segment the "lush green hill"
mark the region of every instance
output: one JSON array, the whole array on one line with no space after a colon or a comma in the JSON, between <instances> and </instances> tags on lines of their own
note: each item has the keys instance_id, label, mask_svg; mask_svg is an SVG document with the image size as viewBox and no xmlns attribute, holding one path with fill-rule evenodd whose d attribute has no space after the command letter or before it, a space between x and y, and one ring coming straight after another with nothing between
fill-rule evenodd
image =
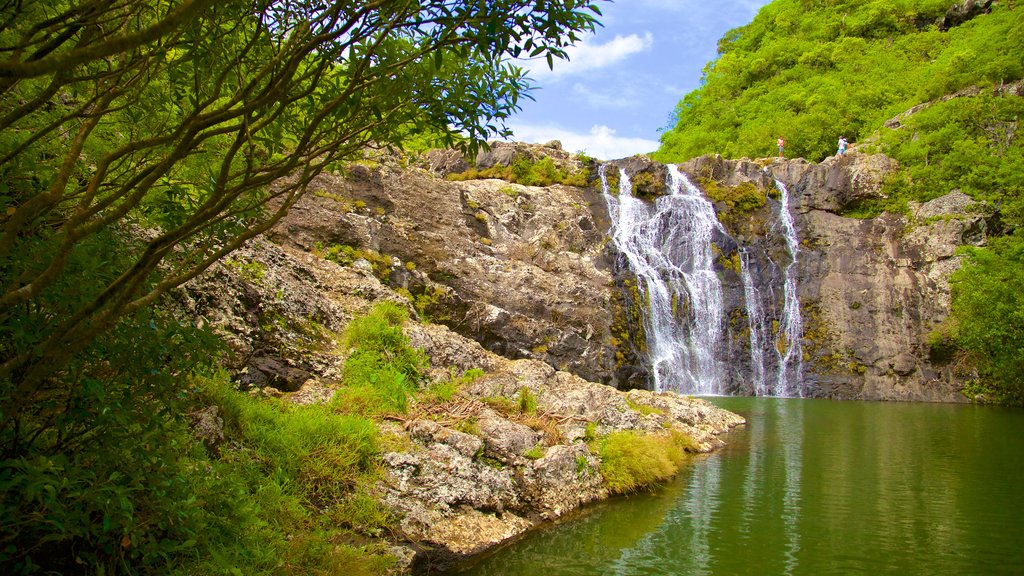
<instances>
[{"instance_id":1,"label":"lush green hill","mask_svg":"<svg viewBox=\"0 0 1024 576\"><path fill-rule=\"evenodd\" d=\"M965 4L948 0L777 0L761 10L752 23L731 31L719 42L719 57L705 68L702 86L677 104L675 125L662 136L662 146L653 156L664 162L677 162L709 152L731 157L774 155L776 138L787 139L786 154L819 161L834 153L840 134L865 151L882 151L899 160L902 172L886 184L887 199L856 207L851 216L871 217L885 210L905 213L908 200L929 200L957 188L974 198L1004 236L992 239L986 247L964 252L966 265L954 275L951 319L933 334L933 345L948 353L951 346L960 365L979 374L970 391L1011 403L1024 402L1024 181L1024 140L1018 136L1024 109L1019 83L1024 73L1024 9L1015 2L993 3L988 11L957 18L952 10ZM889 129L886 121L921 104L926 104Z\"/></svg>"},{"instance_id":2,"label":"lush green hill","mask_svg":"<svg viewBox=\"0 0 1024 576\"><path fill-rule=\"evenodd\" d=\"M831 0L778 0L763 8L751 24L730 31L719 43L719 57L706 66L701 87L684 98L675 109L676 124L664 134L656 158L663 161L679 161L707 153L719 153L729 157L764 156L773 152L778 136L787 138L787 154L817 161L835 152L835 142L841 134L856 143L880 128L884 121L911 107L973 85L989 85L1021 79L1024 69L1021 48L1024 44L1024 10L1004 4L994 5L990 14L979 16L944 31L937 24L954 3L949 0Z\"/></svg>"}]
</instances>

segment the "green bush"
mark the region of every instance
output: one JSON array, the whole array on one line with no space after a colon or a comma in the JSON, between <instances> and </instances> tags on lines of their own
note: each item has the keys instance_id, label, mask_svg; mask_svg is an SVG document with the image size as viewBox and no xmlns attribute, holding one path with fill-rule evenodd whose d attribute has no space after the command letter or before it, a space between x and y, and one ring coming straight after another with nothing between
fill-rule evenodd
<instances>
[{"instance_id":1,"label":"green bush","mask_svg":"<svg viewBox=\"0 0 1024 576\"><path fill-rule=\"evenodd\" d=\"M353 319L346 330L343 339L343 346L352 350L344 365L342 381L344 387L337 392L332 402L336 409L366 415L406 411L409 399L426 381L426 374L429 364L423 352L412 348L402 330L402 324L407 320L407 310L395 302L380 302L365 316Z\"/></svg>"},{"instance_id":2,"label":"green bush","mask_svg":"<svg viewBox=\"0 0 1024 576\"><path fill-rule=\"evenodd\" d=\"M187 327L152 309L127 316L75 354L60 375L47 379L45 385L26 389L10 379L0 379L0 529L0 572L15 574L46 572L116 572L129 565L139 573L162 573L169 560L191 554L223 524L250 514L246 505L230 506L230 511L203 499L210 493L224 494L221 501L235 499L239 493L234 487L197 469L196 461L204 456L187 431L188 395L180 384L188 373L217 360L220 347L210 334ZM114 234L101 233L84 240L68 257L66 281L51 285L32 306L11 307L0 314L0 349L4 358L29 352L54 329L54 320L92 298L117 267L133 249ZM31 267L36 254L31 250L19 254L13 265Z\"/></svg>"},{"instance_id":3,"label":"green bush","mask_svg":"<svg viewBox=\"0 0 1024 576\"><path fill-rule=\"evenodd\" d=\"M1019 405L1024 403L1024 236L1018 233L1014 236L993 240L988 248L973 248L964 250L965 265L952 276L951 336L954 343L968 355L978 370L980 381L976 385L990 394L990 400Z\"/></svg>"},{"instance_id":4,"label":"green bush","mask_svg":"<svg viewBox=\"0 0 1024 576\"><path fill-rule=\"evenodd\" d=\"M666 480L676 474L685 459L685 449L692 447L692 440L683 434L674 430L665 435L653 435L631 430L613 432L597 440L597 451L601 460L600 471L610 492L615 493L626 493L636 491Z\"/></svg>"},{"instance_id":5,"label":"green bush","mask_svg":"<svg viewBox=\"0 0 1024 576\"><path fill-rule=\"evenodd\" d=\"M760 10L752 22L727 33L719 42L718 58L706 66L700 88L685 96L677 105L672 125L663 133L656 160L675 163L704 154L718 153L731 158L772 156L777 137L787 139L786 154L818 161L836 153L837 137L844 135L854 143L864 141L890 118L916 105L973 85L991 86L1024 78L1024 62L1016 55L1024 41L1024 12L1011 4L999 3L988 13L944 32L931 25L949 9L949 0L871 0L810 3L804 0L775 0Z\"/></svg>"},{"instance_id":6,"label":"green bush","mask_svg":"<svg viewBox=\"0 0 1024 576\"><path fill-rule=\"evenodd\" d=\"M189 373L216 359L219 347L211 337L151 313L128 317L79 356L64 379L34 393L26 409L15 417L4 415L0 429L0 570L6 574L70 573L139 574L275 574L284 573L379 574L394 561L381 547L354 547L341 542L353 541L352 533L378 535L395 519L371 494L378 475L376 427L368 418L340 413L328 406L295 406L273 399L260 399L235 391L225 374L190 377ZM213 404L219 407L229 441L212 457L189 431L191 411ZM403 319L403 312L383 307L377 316L385 327ZM386 348L397 339L371 331L365 341ZM423 366L415 354L406 354L406 366ZM15 389L6 381L0 391L10 397Z\"/></svg>"}]
</instances>

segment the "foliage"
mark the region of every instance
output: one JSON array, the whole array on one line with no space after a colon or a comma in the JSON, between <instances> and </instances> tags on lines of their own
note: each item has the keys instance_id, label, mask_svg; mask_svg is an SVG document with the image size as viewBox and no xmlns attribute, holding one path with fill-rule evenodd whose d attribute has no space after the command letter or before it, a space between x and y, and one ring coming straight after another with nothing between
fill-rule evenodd
<instances>
[{"instance_id":1,"label":"foliage","mask_svg":"<svg viewBox=\"0 0 1024 576\"><path fill-rule=\"evenodd\" d=\"M352 531L375 532L391 521L368 490L375 476L375 430L367 419L326 408L297 408L235 394L221 375L191 388L189 375L217 359L219 347L211 338L151 308L170 292L269 227L302 196L315 176L375 147L457 145L471 152L486 138L507 133L503 124L532 86L507 57L564 58L565 48L596 25L597 8L588 0L560 0L539 6L530 0L331 2L259 0L54 0L0 5L0 273L0 573L380 574L388 570L388 555L380 550L350 546ZM375 362L353 335L364 377L385 373L404 390L420 383L424 359L402 346L374 351L389 362ZM188 431L188 413L205 400L221 405L234 441L222 454L208 455ZM261 281L261 267L234 263L247 281ZM375 343L394 344L395 336L385 331Z\"/></svg>"},{"instance_id":2,"label":"foliage","mask_svg":"<svg viewBox=\"0 0 1024 576\"><path fill-rule=\"evenodd\" d=\"M524 386L520 388L517 404L519 412L523 414L535 414L537 411L537 398L528 387Z\"/></svg>"},{"instance_id":3,"label":"foliage","mask_svg":"<svg viewBox=\"0 0 1024 576\"><path fill-rule=\"evenodd\" d=\"M1016 55L1024 40L1024 12L1012 2L993 5L992 12L945 31L934 25L952 4L949 0L840 0L825 2L806 0L776 0L762 9L751 23L728 32L719 43L718 58L705 67L701 86L678 103L672 125L662 136L656 160L676 162L703 154L718 153L728 157L769 157L780 134L787 140L787 153L817 161L835 153L836 140L843 134L852 142L865 140L888 119L919 104L973 85L990 86L1023 78L1024 62Z\"/></svg>"},{"instance_id":4,"label":"foliage","mask_svg":"<svg viewBox=\"0 0 1024 576\"><path fill-rule=\"evenodd\" d=\"M952 322L951 333L956 344L969 354L978 370L981 385L1001 401L1014 404L1024 404L1024 236L1019 234L994 240L988 249L965 248L965 265L952 276L953 302L951 313Z\"/></svg>"},{"instance_id":5,"label":"foliage","mask_svg":"<svg viewBox=\"0 0 1024 576\"><path fill-rule=\"evenodd\" d=\"M664 435L653 435L631 430L615 431L596 441L598 454L601 460L600 471L609 490L613 493L627 493L651 486L672 477L679 469L685 460L685 449L692 447L692 439L674 429Z\"/></svg>"},{"instance_id":6,"label":"foliage","mask_svg":"<svg viewBox=\"0 0 1024 576\"><path fill-rule=\"evenodd\" d=\"M39 570L112 572L124 564L150 568L199 545L206 533L235 518L235 512L197 505L211 490L231 496L233 489L193 468L195 448L184 426L188 398L179 382L192 371L217 360L220 347L210 334L184 326L155 310L138 310L84 346L57 377L30 389L11 379L0 379L0 554L0 572L29 574ZM6 308L0 316L5 335L0 344L5 358L27 348L54 329L60 317L97 295L97 286L111 278L118 264L129 258L132 247L110 231L102 231L79 243L67 257L64 280L47 287L35 305Z\"/></svg>"},{"instance_id":7,"label":"foliage","mask_svg":"<svg viewBox=\"0 0 1024 576\"><path fill-rule=\"evenodd\" d=\"M345 386L336 394L332 404L340 411L369 415L391 412L405 413L410 398L426 380L426 371L429 365L423 352L412 348L402 330L402 324L407 320L407 310L395 302L380 302L366 315L352 320L343 337L343 346L352 350L344 365L342 382Z\"/></svg>"},{"instance_id":8,"label":"foliage","mask_svg":"<svg viewBox=\"0 0 1024 576\"><path fill-rule=\"evenodd\" d=\"M584 187L588 184L589 171L585 169L567 171L556 166L550 157L544 156L537 160L531 160L525 156L519 154L509 166L496 165L482 170L471 168L463 172L446 175L447 180L458 181L493 178L529 186L547 186L555 184L561 184L580 187Z\"/></svg>"},{"instance_id":9,"label":"foliage","mask_svg":"<svg viewBox=\"0 0 1024 576\"><path fill-rule=\"evenodd\" d=\"M478 368L472 368L467 370L460 375L456 375L455 369L451 367L449 377L447 380L436 382L429 386L425 391L425 397L434 401L441 403L451 400L462 387L472 383L484 375L484 371Z\"/></svg>"},{"instance_id":10,"label":"foliage","mask_svg":"<svg viewBox=\"0 0 1024 576\"><path fill-rule=\"evenodd\" d=\"M509 63L509 57L565 58L565 48L594 28L599 10L590 0L561 0L537 5L532 0L456 1L447 0L356 2L201 0L56 0L6 3L0 9L0 172L0 311L22 306L37 309L44 328L0 356L0 378L17 380L24 392L60 371L96 337L115 326L119 318L145 308L273 224L303 195L315 175L343 160L357 158L369 146L400 147L415 134L437 135L443 143L475 150L484 139L509 133L503 124L532 88L523 71ZM128 233L147 227L130 259L118 263L74 308L48 309L46 292L73 279L69 261L99 233ZM0 314L0 334L5 341L14 335Z\"/></svg>"},{"instance_id":11,"label":"foliage","mask_svg":"<svg viewBox=\"0 0 1024 576\"><path fill-rule=\"evenodd\" d=\"M899 161L901 169L884 183L885 197L869 199L844 207L844 217L870 218L886 211L910 215L908 201L925 202L958 189L976 201L972 209L989 219L988 235L1006 237L967 252L967 264L954 278L952 322L931 350L943 358L956 357L975 366L982 380L971 387L987 391L987 396L1019 404L1024 350L1015 340L1016 319L1024 305L1016 290L1017 245L1024 214L1024 142L1018 136L1024 101L1003 88L1024 77L1024 63L1017 54L1024 41L1024 10L1016 3L995 3L990 11L946 30L936 24L951 6L949 0L837 1L777 0L762 9L752 23L729 32L719 43L719 57L705 68L702 86L679 102L673 124L655 157L663 161L678 161L705 153L719 153L730 157L771 155L776 137L785 136L789 153L818 161L832 154L839 134L859 143L864 150L884 152ZM891 118L893 128L881 128Z\"/></svg>"},{"instance_id":12,"label":"foliage","mask_svg":"<svg viewBox=\"0 0 1024 576\"><path fill-rule=\"evenodd\" d=\"M224 573L265 574L279 573L283 565L285 573L374 574L386 569L393 561L383 549L337 545L340 541L351 540L354 533L375 534L395 520L370 494L369 489L378 478L376 425L358 416L338 415L325 406L295 406L273 399L260 399L234 391L225 377L200 378L200 397L220 408L232 445L218 458L203 466L215 468L225 484L232 487L249 515L223 527L208 550L180 560L189 574ZM213 493L206 498L217 502L222 497Z\"/></svg>"},{"instance_id":13,"label":"foliage","mask_svg":"<svg viewBox=\"0 0 1024 576\"><path fill-rule=\"evenodd\" d=\"M371 493L377 478L377 429L371 420L326 406L298 406L236 392L223 373L194 378L197 387L181 387L182 372L194 369L218 347L208 336L150 316L122 320L117 330L97 340L94 346L106 361L100 374L94 363L83 363L80 385L50 391L50 400L38 401L36 412L3 429L3 458L0 471L0 568L13 575L43 572L165 574L277 573L379 574L393 561L383 548L348 545L354 534L377 535L395 520ZM188 430L189 412L212 404L218 407L231 441L209 456ZM357 321L350 340L370 349L391 349L395 334ZM402 309L385 306L373 316L389 327L403 318ZM403 366L419 365L414 355L407 355Z\"/></svg>"},{"instance_id":14,"label":"foliage","mask_svg":"<svg viewBox=\"0 0 1024 576\"><path fill-rule=\"evenodd\" d=\"M877 148L898 160L905 169L898 179L890 182L886 188L891 200L905 200L928 201L956 188L991 209L999 208L1006 224L1017 227L1024 223L1024 142L1016 135L1019 119L1024 117L1024 99L1010 96L1004 97L984 93L974 97L956 98L935 104L903 120L901 129L884 131Z\"/></svg>"}]
</instances>

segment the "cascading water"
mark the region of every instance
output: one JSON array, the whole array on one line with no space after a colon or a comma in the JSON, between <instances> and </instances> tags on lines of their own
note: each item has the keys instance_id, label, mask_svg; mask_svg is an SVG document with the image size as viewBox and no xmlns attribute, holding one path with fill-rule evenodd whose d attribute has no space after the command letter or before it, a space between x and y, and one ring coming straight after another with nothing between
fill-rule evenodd
<instances>
[{"instance_id":1,"label":"cascading water","mask_svg":"<svg viewBox=\"0 0 1024 576\"><path fill-rule=\"evenodd\" d=\"M750 253L745 248L740 250L741 277L743 282L745 300L748 323L751 361L752 383L755 395L761 396L770 395L770 390L766 388L764 349L769 339L769 320L763 309L761 302L762 297L760 291L756 286L751 271Z\"/></svg>"},{"instance_id":2,"label":"cascading water","mask_svg":"<svg viewBox=\"0 0 1024 576\"><path fill-rule=\"evenodd\" d=\"M789 194L784 184L776 180L775 185L780 194L779 220L790 257L790 262L785 266L783 292L783 305L776 348L780 356L776 382L772 395L781 396L803 396L803 388L801 384L803 378L802 321L797 293L797 265L799 250L799 245L793 220L789 210Z\"/></svg>"},{"instance_id":3,"label":"cascading water","mask_svg":"<svg viewBox=\"0 0 1024 576\"><path fill-rule=\"evenodd\" d=\"M612 236L617 249L624 255L637 278L640 295L647 303L645 319L648 353L655 390L672 390L696 394L722 394L723 390L720 350L724 324L721 285L714 267L714 258L711 247L713 233L726 233L716 217L712 206L675 166L669 166L670 195L659 197L652 206L632 196L629 175L620 170L618 197L609 193L606 174L602 165L600 173L603 189L613 223Z\"/></svg>"},{"instance_id":4,"label":"cascading water","mask_svg":"<svg viewBox=\"0 0 1024 576\"><path fill-rule=\"evenodd\" d=\"M760 396L803 396L802 322L797 294L797 264L799 245L792 216L789 211L789 192L781 182L775 181L780 195L776 224L759 250L737 245L717 219L713 206L674 164L667 167L670 193L657 199L653 205L633 197L629 175L620 169L618 196L610 194L604 165L599 172L612 222L612 240L637 279L637 297L644 311L647 351L655 390L672 390L693 394L720 394L745 390ZM749 357L738 357L733 342L742 333L734 323L728 330L721 265L717 271L715 245L727 252L734 247L738 252L739 275L742 282L742 309L746 316L749 336ZM785 246L784 262L773 262L765 246L781 241ZM741 298L732 288L732 308L734 312Z\"/></svg>"}]
</instances>

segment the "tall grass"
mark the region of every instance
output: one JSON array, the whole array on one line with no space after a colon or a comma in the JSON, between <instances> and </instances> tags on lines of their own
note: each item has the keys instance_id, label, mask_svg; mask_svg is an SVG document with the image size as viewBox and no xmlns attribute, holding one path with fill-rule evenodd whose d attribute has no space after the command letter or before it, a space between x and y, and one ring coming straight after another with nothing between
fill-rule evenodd
<instances>
[{"instance_id":1,"label":"tall grass","mask_svg":"<svg viewBox=\"0 0 1024 576\"><path fill-rule=\"evenodd\" d=\"M353 319L343 335L342 346L352 351L345 363L342 380L343 388L336 393L332 406L338 411L369 416L387 413L403 413L407 410L409 399L426 381L426 373L429 363L422 351L412 348L402 330L402 325L407 319L407 311L398 304L391 302L380 302L365 316Z\"/></svg>"},{"instance_id":2,"label":"tall grass","mask_svg":"<svg viewBox=\"0 0 1024 576\"><path fill-rule=\"evenodd\" d=\"M685 451L693 445L692 439L675 429L664 435L656 435L630 430L613 432L597 440L597 451L601 459L601 473L610 492L615 493L629 493L645 488L666 480L675 475L685 461Z\"/></svg>"}]
</instances>

